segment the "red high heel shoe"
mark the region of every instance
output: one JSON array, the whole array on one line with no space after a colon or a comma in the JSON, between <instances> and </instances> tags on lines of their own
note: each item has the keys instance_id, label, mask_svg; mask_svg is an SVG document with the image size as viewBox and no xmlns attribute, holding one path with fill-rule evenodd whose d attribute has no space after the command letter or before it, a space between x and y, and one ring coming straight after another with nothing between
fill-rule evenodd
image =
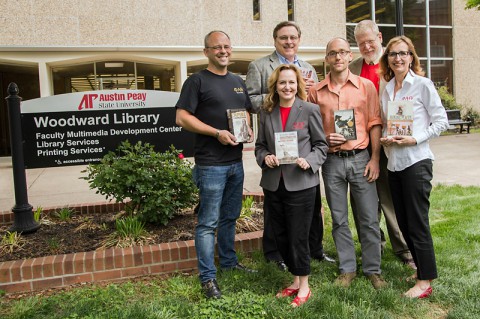
<instances>
[{"instance_id":1,"label":"red high heel shoe","mask_svg":"<svg viewBox=\"0 0 480 319\"><path fill-rule=\"evenodd\" d=\"M292 302L291 301L291 306L293 307L297 307L302 305L303 304L307 302L311 295L311 291L310 289L306 297L302 297L296 296Z\"/></svg>"},{"instance_id":2,"label":"red high heel shoe","mask_svg":"<svg viewBox=\"0 0 480 319\"><path fill-rule=\"evenodd\" d=\"M427 298L432 294L433 290L431 286L427 288L423 293L418 296L418 299L422 299Z\"/></svg>"},{"instance_id":3,"label":"red high heel shoe","mask_svg":"<svg viewBox=\"0 0 480 319\"><path fill-rule=\"evenodd\" d=\"M415 296L409 296L404 294L404 298L405 297L413 299L424 299L429 297L433 292L433 290L431 286L422 291L419 295Z\"/></svg>"},{"instance_id":4,"label":"red high heel shoe","mask_svg":"<svg viewBox=\"0 0 480 319\"><path fill-rule=\"evenodd\" d=\"M285 297L289 297L297 294L299 290L300 289L286 288L281 291L282 292L277 293L276 297L279 298Z\"/></svg>"}]
</instances>

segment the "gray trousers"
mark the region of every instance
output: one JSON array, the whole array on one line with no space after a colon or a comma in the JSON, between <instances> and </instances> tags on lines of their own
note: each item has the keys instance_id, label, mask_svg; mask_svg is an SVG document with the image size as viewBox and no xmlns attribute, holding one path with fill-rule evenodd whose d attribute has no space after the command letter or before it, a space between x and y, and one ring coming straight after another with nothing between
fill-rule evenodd
<instances>
[{"instance_id":1,"label":"gray trousers","mask_svg":"<svg viewBox=\"0 0 480 319\"><path fill-rule=\"evenodd\" d=\"M378 217L378 197L375 183L369 183L366 176L363 176L365 168L370 158L369 153L365 150L354 156L342 158L332 154L328 155L326 160L322 167L322 175L325 186L326 197L332 216L332 234L336 247L339 260L339 273L356 272L357 267L354 243L348 221L348 190L350 186L350 193L356 204L357 208L355 213L359 229L359 236L362 252L362 268L365 275L381 273L380 267L381 263L380 231Z\"/></svg>"},{"instance_id":2,"label":"gray trousers","mask_svg":"<svg viewBox=\"0 0 480 319\"><path fill-rule=\"evenodd\" d=\"M380 159L379 163L380 169L380 175L376 182L376 187L379 201L378 214L379 221L381 220L382 212L385 218L386 225L392 248L395 255L403 261L413 258L403 236L398 224L393 204L392 197L388 180L388 172L387 165L388 161L382 146L380 153ZM354 199L350 198L357 231L359 233L360 231L356 217L356 208ZM385 249L386 241L384 234L380 227L381 241L382 252Z\"/></svg>"}]
</instances>

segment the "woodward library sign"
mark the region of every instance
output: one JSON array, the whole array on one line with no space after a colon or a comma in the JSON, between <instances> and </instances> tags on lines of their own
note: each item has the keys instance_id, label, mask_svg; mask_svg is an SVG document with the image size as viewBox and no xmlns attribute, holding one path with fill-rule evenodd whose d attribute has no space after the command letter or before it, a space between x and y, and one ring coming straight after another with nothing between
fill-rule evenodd
<instances>
[{"instance_id":1,"label":"woodward library sign","mask_svg":"<svg viewBox=\"0 0 480 319\"><path fill-rule=\"evenodd\" d=\"M132 143L139 141L146 142L154 145L157 151L166 151L172 144L187 156L193 156L193 134L184 130L175 124L175 105L180 94L175 92L143 90L128 90L122 91L112 90L108 91L79 92L29 100L21 103L22 125L24 144L24 155L26 168L32 168L87 164L97 162L109 151L115 150L121 141L128 140Z\"/></svg>"}]
</instances>

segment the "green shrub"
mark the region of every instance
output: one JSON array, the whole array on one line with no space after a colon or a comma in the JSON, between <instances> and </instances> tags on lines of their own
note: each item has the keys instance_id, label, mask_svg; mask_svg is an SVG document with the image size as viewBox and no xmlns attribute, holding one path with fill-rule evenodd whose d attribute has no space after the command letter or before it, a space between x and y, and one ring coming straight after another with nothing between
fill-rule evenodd
<instances>
[{"instance_id":1,"label":"green shrub","mask_svg":"<svg viewBox=\"0 0 480 319\"><path fill-rule=\"evenodd\" d=\"M82 177L88 181L91 189L97 189L97 193L104 195L108 198L113 198L118 202L125 203L127 212L131 215L136 214L144 221L154 223L160 223L166 225L176 212L192 206L197 200L197 190L192 179L192 164L188 161L183 159L183 155L171 145L170 150L160 153L155 151L151 144L139 142L135 146L124 140L115 152L110 152L97 164L90 164L86 170L88 177Z\"/></svg>"},{"instance_id":2,"label":"green shrub","mask_svg":"<svg viewBox=\"0 0 480 319\"><path fill-rule=\"evenodd\" d=\"M459 109L464 120L472 121L473 126L480 118L480 113L475 110L470 106L468 106L457 103L455 97L451 94L446 86L442 86L437 89L443 105L446 109L450 110L455 109Z\"/></svg>"},{"instance_id":3,"label":"green shrub","mask_svg":"<svg viewBox=\"0 0 480 319\"><path fill-rule=\"evenodd\" d=\"M460 105L458 105L456 101L454 96L449 92L448 87L444 86L440 86L437 90L442 102L442 104L444 108L449 110L456 109L460 109Z\"/></svg>"}]
</instances>

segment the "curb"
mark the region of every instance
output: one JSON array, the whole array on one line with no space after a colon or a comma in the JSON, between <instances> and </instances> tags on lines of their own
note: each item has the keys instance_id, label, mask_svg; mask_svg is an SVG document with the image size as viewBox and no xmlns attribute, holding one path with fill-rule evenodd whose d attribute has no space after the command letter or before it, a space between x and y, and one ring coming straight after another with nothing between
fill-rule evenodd
<instances>
[{"instance_id":1,"label":"curb","mask_svg":"<svg viewBox=\"0 0 480 319\"><path fill-rule=\"evenodd\" d=\"M28 259L0 262L0 289L8 293L28 292L50 288L58 288L81 283L111 281L121 280L140 276L166 274L182 271L197 270L197 261L194 240L190 240L143 246L137 246L126 248L111 248L103 250L57 255ZM262 241L263 231L238 234L235 237L235 248L238 252L249 253L262 249ZM112 212L123 208L122 204L104 202L75 206L71 206L77 213L98 212ZM0 224L4 225L13 223L13 212L0 212ZM263 201L263 193L246 193L242 196L253 196L255 201ZM47 212L54 211L64 207L51 207L43 210Z\"/></svg>"}]
</instances>

